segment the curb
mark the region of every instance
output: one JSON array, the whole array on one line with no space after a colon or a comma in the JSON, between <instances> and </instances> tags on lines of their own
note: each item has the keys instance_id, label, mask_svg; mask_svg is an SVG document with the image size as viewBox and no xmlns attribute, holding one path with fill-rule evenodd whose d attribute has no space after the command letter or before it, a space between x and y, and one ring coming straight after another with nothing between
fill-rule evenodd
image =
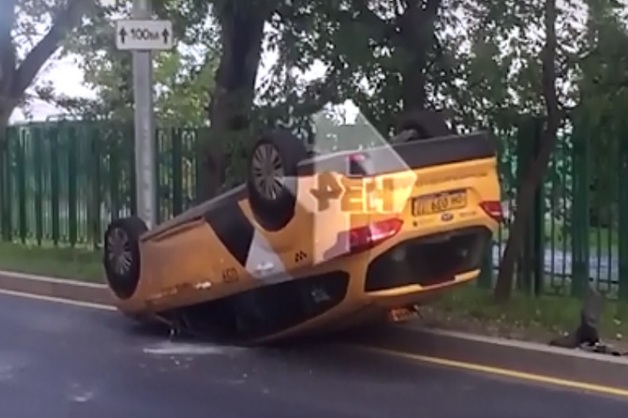
<instances>
[{"instance_id":1,"label":"curb","mask_svg":"<svg viewBox=\"0 0 628 418\"><path fill-rule=\"evenodd\" d=\"M476 365L489 368L506 370L521 374L528 374L574 382L590 386L601 386L628 391L628 358L567 349L534 343L487 337L463 333L420 328L415 325L399 325L373 333L367 337L360 338L360 342L376 349L399 352L417 356L446 359L450 361Z\"/></svg>"},{"instance_id":2,"label":"curb","mask_svg":"<svg viewBox=\"0 0 628 418\"><path fill-rule=\"evenodd\" d=\"M114 301L106 285L93 283L81 282L66 279L13 272L4 271L0 271L0 289L20 293L24 293L44 297L58 298L81 302L106 305L113 305Z\"/></svg>"},{"instance_id":3,"label":"curb","mask_svg":"<svg viewBox=\"0 0 628 418\"><path fill-rule=\"evenodd\" d=\"M597 385L628 391L628 359L624 358L553 347L532 343L486 337L463 333L420 328L415 325L397 325L374 330L367 335L363 333L356 335L352 342L366 345L371 348L419 356L444 359L491 368L497 368L514 372L532 374L576 382L586 385ZM106 285L100 284L75 282L71 280L20 273L0 271L0 289L14 292L46 297L66 299L79 302L112 306L114 301Z\"/></svg>"}]
</instances>

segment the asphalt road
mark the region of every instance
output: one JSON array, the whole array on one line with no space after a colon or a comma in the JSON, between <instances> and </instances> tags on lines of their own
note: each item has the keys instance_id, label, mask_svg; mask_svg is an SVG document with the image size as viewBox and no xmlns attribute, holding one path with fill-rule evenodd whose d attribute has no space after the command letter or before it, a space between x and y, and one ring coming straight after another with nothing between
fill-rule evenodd
<instances>
[{"instance_id":1,"label":"asphalt road","mask_svg":"<svg viewBox=\"0 0 628 418\"><path fill-rule=\"evenodd\" d=\"M627 416L628 400L570 391L433 366L369 352L347 345L321 343L309 348L273 349L247 349L188 343L170 343L166 337L138 332L116 313L9 296L0 295L0 416L4 418L131 418L150 417L221 418L266 417L270 418L373 417L485 418L489 417L618 418Z\"/></svg>"}]
</instances>

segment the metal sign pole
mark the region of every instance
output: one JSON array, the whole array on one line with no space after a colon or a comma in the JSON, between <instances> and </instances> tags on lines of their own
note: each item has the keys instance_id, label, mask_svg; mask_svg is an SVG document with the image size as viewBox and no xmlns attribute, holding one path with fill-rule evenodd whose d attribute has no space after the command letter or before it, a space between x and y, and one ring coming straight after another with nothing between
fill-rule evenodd
<instances>
[{"instance_id":1,"label":"metal sign pole","mask_svg":"<svg viewBox=\"0 0 628 418\"><path fill-rule=\"evenodd\" d=\"M152 50L134 50L133 55L133 79L135 110L135 139L134 143L135 149L136 179L137 207L137 213L146 223L149 228L155 227L157 220L156 208L157 204L155 157L155 130L153 96L153 79ZM133 7L132 14L134 19L152 19L152 9L151 0L133 0Z\"/></svg>"}]
</instances>

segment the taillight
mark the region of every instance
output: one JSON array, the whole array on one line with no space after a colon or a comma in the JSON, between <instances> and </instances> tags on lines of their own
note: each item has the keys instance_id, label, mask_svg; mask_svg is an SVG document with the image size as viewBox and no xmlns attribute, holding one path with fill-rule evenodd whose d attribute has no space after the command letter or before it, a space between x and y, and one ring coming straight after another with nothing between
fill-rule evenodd
<instances>
[{"instance_id":1,"label":"taillight","mask_svg":"<svg viewBox=\"0 0 628 418\"><path fill-rule=\"evenodd\" d=\"M363 153L352 153L354 154L350 154L348 158L350 162L355 162L357 163L362 162L366 160L366 155Z\"/></svg>"},{"instance_id":2,"label":"taillight","mask_svg":"<svg viewBox=\"0 0 628 418\"><path fill-rule=\"evenodd\" d=\"M347 156L348 172L349 177L361 177L367 174L363 165L367 160L367 156L363 153L354 153Z\"/></svg>"},{"instance_id":3,"label":"taillight","mask_svg":"<svg viewBox=\"0 0 628 418\"><path fill-rule=\"evenodd\" d=\"M485 201L478 204L484 211L487 215L497 222L501 222L503 220L502 205L500 201Z\"/></svg>"},{"instance_id":4,"label":"taillight","mask_svg":"<svg viewBox=\"0 0 628 418\"><path fill-rule=\"evenodd\" d=\"M378 222L365 226L353 229L349 231L349 240L351 252L354 253L370 249L392 237L398 233L402 227L403 221L395 218Z\"/></svg>"},{"instance_id":5,"label":"taillight","mask_svg":"<svg viewBox=\"0 0 628 418\"><path fill-rule=\"evenodd\" d=\"M331 249L325 252L325 260L344 255L353 254L368 250L395 236L401 229L403 223L402 219L394 218L377 222L345 231L339 233L336 243Z\"/></svg>"}]
</instances>

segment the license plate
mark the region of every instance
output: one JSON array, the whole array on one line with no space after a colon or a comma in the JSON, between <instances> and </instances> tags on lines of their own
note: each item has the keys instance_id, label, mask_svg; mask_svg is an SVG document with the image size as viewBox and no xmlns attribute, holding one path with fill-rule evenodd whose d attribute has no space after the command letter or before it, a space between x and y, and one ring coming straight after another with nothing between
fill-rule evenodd
<instances>
[{"instance_id":1,"label":"license plate","mask_svg":"<svg viewBox=\"0 0 628 418\"><path fill-rule=\"evenodd\" d=\"M419 316L417 308L411 308L413 309L405 308L399 308L391 309L388 313L388 317L389 321L394 322L401 322L409 320Z\"/></svg>"},{"instance_id":2,"label":"license plate","mask_svg":"<svg viewBox=\"0 0 628 418\"><path fill-rule=\"evenodd\" d=\"M465 190L458 190L449 192L434 194L433 195L417 197L412 200L412 212L413 216L424 216L464 208L467 204L467 194Z\"/></svg>"}]
</instances>

